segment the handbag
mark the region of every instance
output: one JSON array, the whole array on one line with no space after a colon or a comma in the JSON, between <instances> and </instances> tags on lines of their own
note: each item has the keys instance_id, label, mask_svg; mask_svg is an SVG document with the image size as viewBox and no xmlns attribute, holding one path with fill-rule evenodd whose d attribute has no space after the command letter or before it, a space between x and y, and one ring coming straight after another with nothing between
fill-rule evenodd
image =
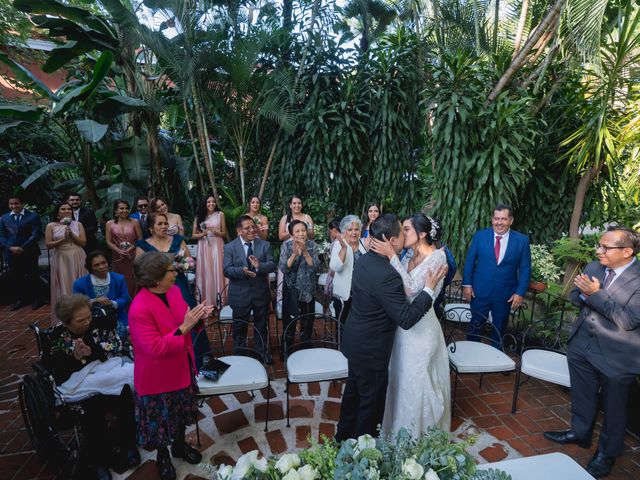
<instances>
[{"instance_id":1,"label":"handbag","mask_svg":"<svg viewBox=\"0 0 640 480\"><path fill-rule=\"evenodd\" d=\"M230 366L230 365L220 360L213 358L206 358L200 370L200 374L202 374L206 379L216 382L222 375Z\"/></svg>"}]
</instances>

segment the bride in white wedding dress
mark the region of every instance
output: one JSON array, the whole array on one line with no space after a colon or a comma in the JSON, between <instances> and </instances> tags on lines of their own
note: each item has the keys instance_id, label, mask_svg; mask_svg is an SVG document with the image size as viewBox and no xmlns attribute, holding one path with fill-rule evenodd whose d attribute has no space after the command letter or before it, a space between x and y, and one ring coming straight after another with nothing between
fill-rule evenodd
<instances>
[{"instance_id":1,"label":"bride in white wedding dress","mask_svg":"<svg viewBox=\"0 0 640 480\"><path fill-rule=\"evenodd\" d=\"M394 435L403 427L410 431L414 437L433 427L449 432L451 417L451 397L448 355L441 327L432 307L416 325L407 331L397 327L389 368L389 377L382 431L383 435ZM440 228L437 222L421 214L414 214L403 222L402 226L405 238L404 247L413 251L415 255L410 259L404 258L401 264L396 255L380 242L371 248L390 257L392 266L401 274L407 296L411 300L421 292L424 286L425 273L429 270L435 271L446 262L446 254L434 244L440 238ZM442 287L441 280L434 291L434 301Z\"/></svg>"}]
</instances>

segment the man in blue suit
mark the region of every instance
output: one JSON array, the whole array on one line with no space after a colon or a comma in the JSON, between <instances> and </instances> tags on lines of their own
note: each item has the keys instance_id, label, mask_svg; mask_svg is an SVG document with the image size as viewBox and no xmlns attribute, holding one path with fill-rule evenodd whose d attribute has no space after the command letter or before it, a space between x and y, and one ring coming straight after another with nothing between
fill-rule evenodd
<instances>
[{"instance_id":1,"label":"man in blue suit","mask_svg":"<svg viewBox=\"0 0 640 480\"><path fill-rule=\"evenodd\" d=\"M129 217L136 220L140 223L143 236L144 239L147 239L150 235L147 224L147 220L149 204L149 201L146 197L142 196L137 198L136 205L137 211L131 214Z\"/></svg>"},{"instance_id":2,"label":"man in blue suit","mask_svg":"<svg viewBox=\"0 0 640 480\"><path fill-rule=\"evenodd\" d=\"M38 309L42 304L39 294L38 258L40 253L38 242L42 234L42 225L39 216L26 210L20 197L13 194L9 200L9 212L0 217L0 243L3 248L4 256L8 263L11 282L15 293L15 302L11 308L13 312L32 301L32 309Z\"/></svg>"},{"instance_id":3,"label":"man in blue suit","mask_svg":"<svg viewBox=\"0 0 640 480\"><path fill-rule=\"evenodd\" d=\"M531 270L531 256L528 236L510 229L513 222L513 209L510 205L498 204L493 211L492 227L476 232L471 242L465 261L463 277L463 297L470 302L473 313L469 331L469 339L478 339L472 334L480 332L489 313L498 332L502 335L507 324L510 311L518 308L522 303L528 287ZM493 335L494 341L499 339L495 331Z\"/></svg>"}]
</instances>

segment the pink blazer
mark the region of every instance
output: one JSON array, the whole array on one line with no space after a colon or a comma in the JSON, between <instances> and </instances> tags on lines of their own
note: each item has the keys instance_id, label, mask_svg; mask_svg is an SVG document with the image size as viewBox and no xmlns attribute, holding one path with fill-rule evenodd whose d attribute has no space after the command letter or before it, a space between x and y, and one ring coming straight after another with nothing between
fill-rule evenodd
<instances>
[{"instance_id":1,"label":"pink blazer","mask_svg":"<svg viewBox=\"0 0 640 480\"><path fill-rule=\"evenodd\" d=\"M129 312L129 324L131 340L134 350L134 385L138 396L158 394L186 388L191 382L190 370L187 358L187 352L193 362L194 355L191 334L175 336L174 332L182 323L188 307L184 300L178 287L174 286L165 293L170 307L169 310L162 300L145 288L141 289L132 302Z\"/></svg>"}]
</instances>

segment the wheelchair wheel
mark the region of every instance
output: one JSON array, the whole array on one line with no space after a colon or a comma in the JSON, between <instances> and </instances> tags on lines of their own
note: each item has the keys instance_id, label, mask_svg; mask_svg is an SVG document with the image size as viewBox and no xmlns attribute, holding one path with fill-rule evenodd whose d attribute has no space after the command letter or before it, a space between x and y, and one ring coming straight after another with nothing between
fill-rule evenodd
<instances>
[{"instance_id":1,"label":"wheelchair wheel","mask_svg":"<svg viewBox=\"0 0 640 480\"><path fill-rule=\"evenodd\" d=\"M25 375L19 387L19 400L25 428L32 444L37 453L44 457L51 457L63 462L69 453L68 448L60 442L55 433L54 426L54 404L53 395L44 381L33 375Z\"/></svg>"}]
</instances>

